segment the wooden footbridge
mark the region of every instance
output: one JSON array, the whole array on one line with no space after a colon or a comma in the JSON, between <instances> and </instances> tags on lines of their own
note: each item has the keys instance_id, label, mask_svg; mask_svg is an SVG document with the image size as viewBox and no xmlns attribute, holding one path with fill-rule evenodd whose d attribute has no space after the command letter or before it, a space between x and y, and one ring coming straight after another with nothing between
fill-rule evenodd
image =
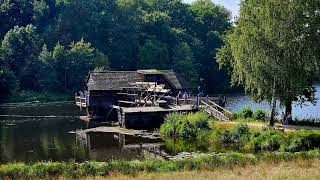
<instances>
[{"instance_id":1,"label":"wooden footbridge","mask_svg":"<svg viewBox=\"0 0 320 180\"><path fill-rule=\"evenodd\" d=\"M199 106L201 108L205 110L209 115L210 116L215 118L221 121L230 121L230 115L232 115L232 113L224 108L220 106L214 102L208 99L210 98L207 97L203 99L200 99Z\"/></svg>"}]
</instances>

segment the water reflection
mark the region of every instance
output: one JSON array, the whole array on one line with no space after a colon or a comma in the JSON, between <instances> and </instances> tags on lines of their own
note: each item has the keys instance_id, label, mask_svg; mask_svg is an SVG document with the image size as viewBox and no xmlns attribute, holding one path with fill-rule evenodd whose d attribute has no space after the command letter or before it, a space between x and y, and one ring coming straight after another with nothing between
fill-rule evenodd
<instances>
[{"instance_id":1,"label":"water reflection","mask_svg":"<svg viewBox=\"0 0 320 180\"><path fill-rule=\"evenodd\" d=\"M75 140L75 136L66 133L72 128L74 128L69 125L75 122L75 120L59 119L60 118L52 120L42 119L39 121L30 121L21 123L17 123L12 126L8 126L5 124L1 124L0 149L0 161L3 162L24 161L26 162L43 160L62 161L68 161L73 159L78 160L83 160L86 158L78 153L84 150L84 148L78 145ZM76 152L71 150L77 148Z\"/></svg>"},{"instance_id":2,"label":"water reflection","mask_svg":"<svg viewBox=\"0 0 320 180\"><path fill-rule=\"evenodd\" d=\"M80 136L74 133L68 133L80 129L97 126L102 124L89 124L79 121L79 109L75 107L72 103L56 103L54 104L38 104L23 106L21 104L7 105L0 105L0 162L11 162L20 161L24 162L47 161L71 161L82 162L87 160L106 161L114 159L120 159L127 160L160 157L164 156L162 140L153 140L111 133L91 133L84 136Z\"/></svg>"},{"instance_id":3,"label":"water reflection","mask_svg":"<svg viewBox=\"0 0 320 180\"><path fill-rule=\"evenodd\" d=\"M164 145L161 140L148 139L120 134L116 133L90 133L88 134L76 134L78 142L84 146L87 147L89 159L93 160L102 161L108 161L116 159L119 160L128 160L152 158L164 158L167 154L163 151Z\"/></svg>"}]
</instances>

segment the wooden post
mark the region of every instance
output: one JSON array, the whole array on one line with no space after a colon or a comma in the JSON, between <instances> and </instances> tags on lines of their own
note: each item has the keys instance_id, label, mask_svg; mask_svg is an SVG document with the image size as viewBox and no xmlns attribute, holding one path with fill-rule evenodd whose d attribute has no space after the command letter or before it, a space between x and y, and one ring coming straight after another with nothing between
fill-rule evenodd
<instances>
[{"instance_id":1,"label":"wooden post","mask_svg":"<svg viewBox=\"0 0 320 180\"><path fill-rule=\"evenodd\" d=\"M197 108L199 108L200 104L200 98L198 94L197 97L197 101L196 99L197 103Z\"/></svg>"}]
</instances>

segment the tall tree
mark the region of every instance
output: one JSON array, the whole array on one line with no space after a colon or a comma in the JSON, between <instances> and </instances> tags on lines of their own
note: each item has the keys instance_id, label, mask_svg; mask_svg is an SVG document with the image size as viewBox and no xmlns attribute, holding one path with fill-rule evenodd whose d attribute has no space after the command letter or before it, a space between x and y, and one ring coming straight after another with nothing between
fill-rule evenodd
<instances>
[{"instance_id":1,"label":"tall tree","mask_svg":"<svg viewBox=\"0 0 320 180\"><path fill-rule=\"evenodd\" d=\"M295 1L287 0L278 1L278 0L249 0L245 1L241 1L241 13L234 29L225 38L226 45L220 49L217 57L221 66L227 65L231 73L233 84L243 84L247 93L249 93L256 101L265 100L271 101L274 93L274 98L277 98L286 108L286 113L291 113L292 109L292 101L298 96L302 97L307 87L311 85L314 77L318 72L319 66L319 52L310 47L315 40L315 38L319 38L319 28L310 29L310 19L307 14L315 14L320 7L319 5L309 9L312 2L308 2L300 0ZM311 33L316 36L310 36Z\"/></svg>"},{"instance_id":2,"label":"tall tree","mask_svg":"<svg viewBox=\"0 0 320 180\"><path fill-rule=\"evenodd\" d=\"M198 68L199 68L195 62L194 56L192 51L190 47L187 43L181 43L180 45L176 46L174 50L173 51L174 55L173 53L174 70L185 79L189 81L193 87L195 87L197 82L198 82L199 77L198 72L199 72Z\"/></svg>"},{"instance_id":3,"label":"tall tree","mask_svg":"<svg viewBox=\"0 0 320 180\"><path fill-rule=\"evenodd\" d=\"M210 0L197 0L190 6L190 10L194 15L194 23L190 25L192 27L191 32L196 38L194 39L192 47L193 47L197 62L200 66L200 77L204 80L203 84L205 90L210 93L222 92L222 91L226 90L225 86L228 75L224 71L220 71L215 59L216 55L216 49L222 46L223 44L221 37L225 32L227 30L231 28L230 17L231 17L230 12L223 7L215 4Z\"/></svg>"},{"instance_id":4,"label":"tall tree","mask_svg":"<svg viewBox=\"0 0 320 180\"><path fill-rule=\"evenodd\" d=\"M52 53L48 52L44 46L39 58L45 61L53 59L53 65L48 64L55 69L56 80L52 79L53 82L60 82L55 86L59 89L63 89L68 92L72 92L80 90L84 87L87 74L91 70L93 70L97 67L101 67L108 70L108 57L99 51L92 47L91 43L87 43L82 39L77 42L73 42L67 47L62 46L59 42L54 48Z\"/></svg>"},{"instance_id":5,"label":"tall tree","mask_svg":"<svg viewBox=\"0 0 320 180\"><path fill-rule=\"evenodd\" d=\"M147 40L144 46L140 48L139 53L139 67L142 68L149 68L162 69L166 69L170 68L169 61L167 45L159 41L155 40Z\"/></svg>"},{"instance_id":6,"label":"tall tree","mask_svg":"<svg viewBox=\"0 0 320 180\"><path fill-rule=\"evenodd\" d=\"M32 25L28 25L25 27L21 27L15 26L14 28L7 32L1 44L2 54L2 58L6 67L10 70L14 72L18 79L19 79L21 88L26 89L30 89L37 88L37 83L34 76L37 72L38 66L37 59L40 49L41 40L36 32L36 28Z\"/></svg>"},{"instance_id":7,"label":"tall tree","mask_svg":"<svg viewBox=\"0 0 320 180\"><path fill-rule=\"evenodd\" d=\"M3 0L1 1L0 2L0 38L1 38L11 29L15 26L25 26L31 23L32 22L33 10L33 0Z\"/></svg>"},{"instance_id":8,"label":"tall tree","mask_svg":"<svg viewBox=\"0 0 320 180\"><path fill-rule=\"evenodd\" d=\"M40 89L46 91L58 91L58 87L59 82L57 78L57 73L55 69L55 64L56 64L55 60L52 55L53 53L49 51L46 44L44 44L38 58L39 60L40 67L39 68L39 73L37 74L37 78L39 83Z\"/></svg>"}]
</instances>

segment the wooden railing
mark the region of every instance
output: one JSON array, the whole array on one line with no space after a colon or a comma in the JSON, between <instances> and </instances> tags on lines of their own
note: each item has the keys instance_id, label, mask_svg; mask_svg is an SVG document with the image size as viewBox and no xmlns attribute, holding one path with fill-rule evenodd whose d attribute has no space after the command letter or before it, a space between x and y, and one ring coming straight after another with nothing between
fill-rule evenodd
<instances>
[{"instance_id":1,"label":"wooden railing","mask_svg":"<svg viewBox=\"0 0 320 180\"><path fill-rule=\"evenodd\" d=\"M205 100L200 100L200 107L204 108L205 111L211 116L216 118L221 121L230 121L230 118L226 115L230 114L231 115L232 113L224 108L209 100L208 102L203 101Z\"/></svg>"},{"instance_id":2,"label":"wooden railing","mask_svg":"<svg viewBox=\"0 0 320 180\"><path fill-rule=\"evenodd\" d=\"M77 96L75 97L76 105L80 107L80 108L85 107L87 106L86 99L86 97L81 96Z\"/></svg>"}]
</instances>

